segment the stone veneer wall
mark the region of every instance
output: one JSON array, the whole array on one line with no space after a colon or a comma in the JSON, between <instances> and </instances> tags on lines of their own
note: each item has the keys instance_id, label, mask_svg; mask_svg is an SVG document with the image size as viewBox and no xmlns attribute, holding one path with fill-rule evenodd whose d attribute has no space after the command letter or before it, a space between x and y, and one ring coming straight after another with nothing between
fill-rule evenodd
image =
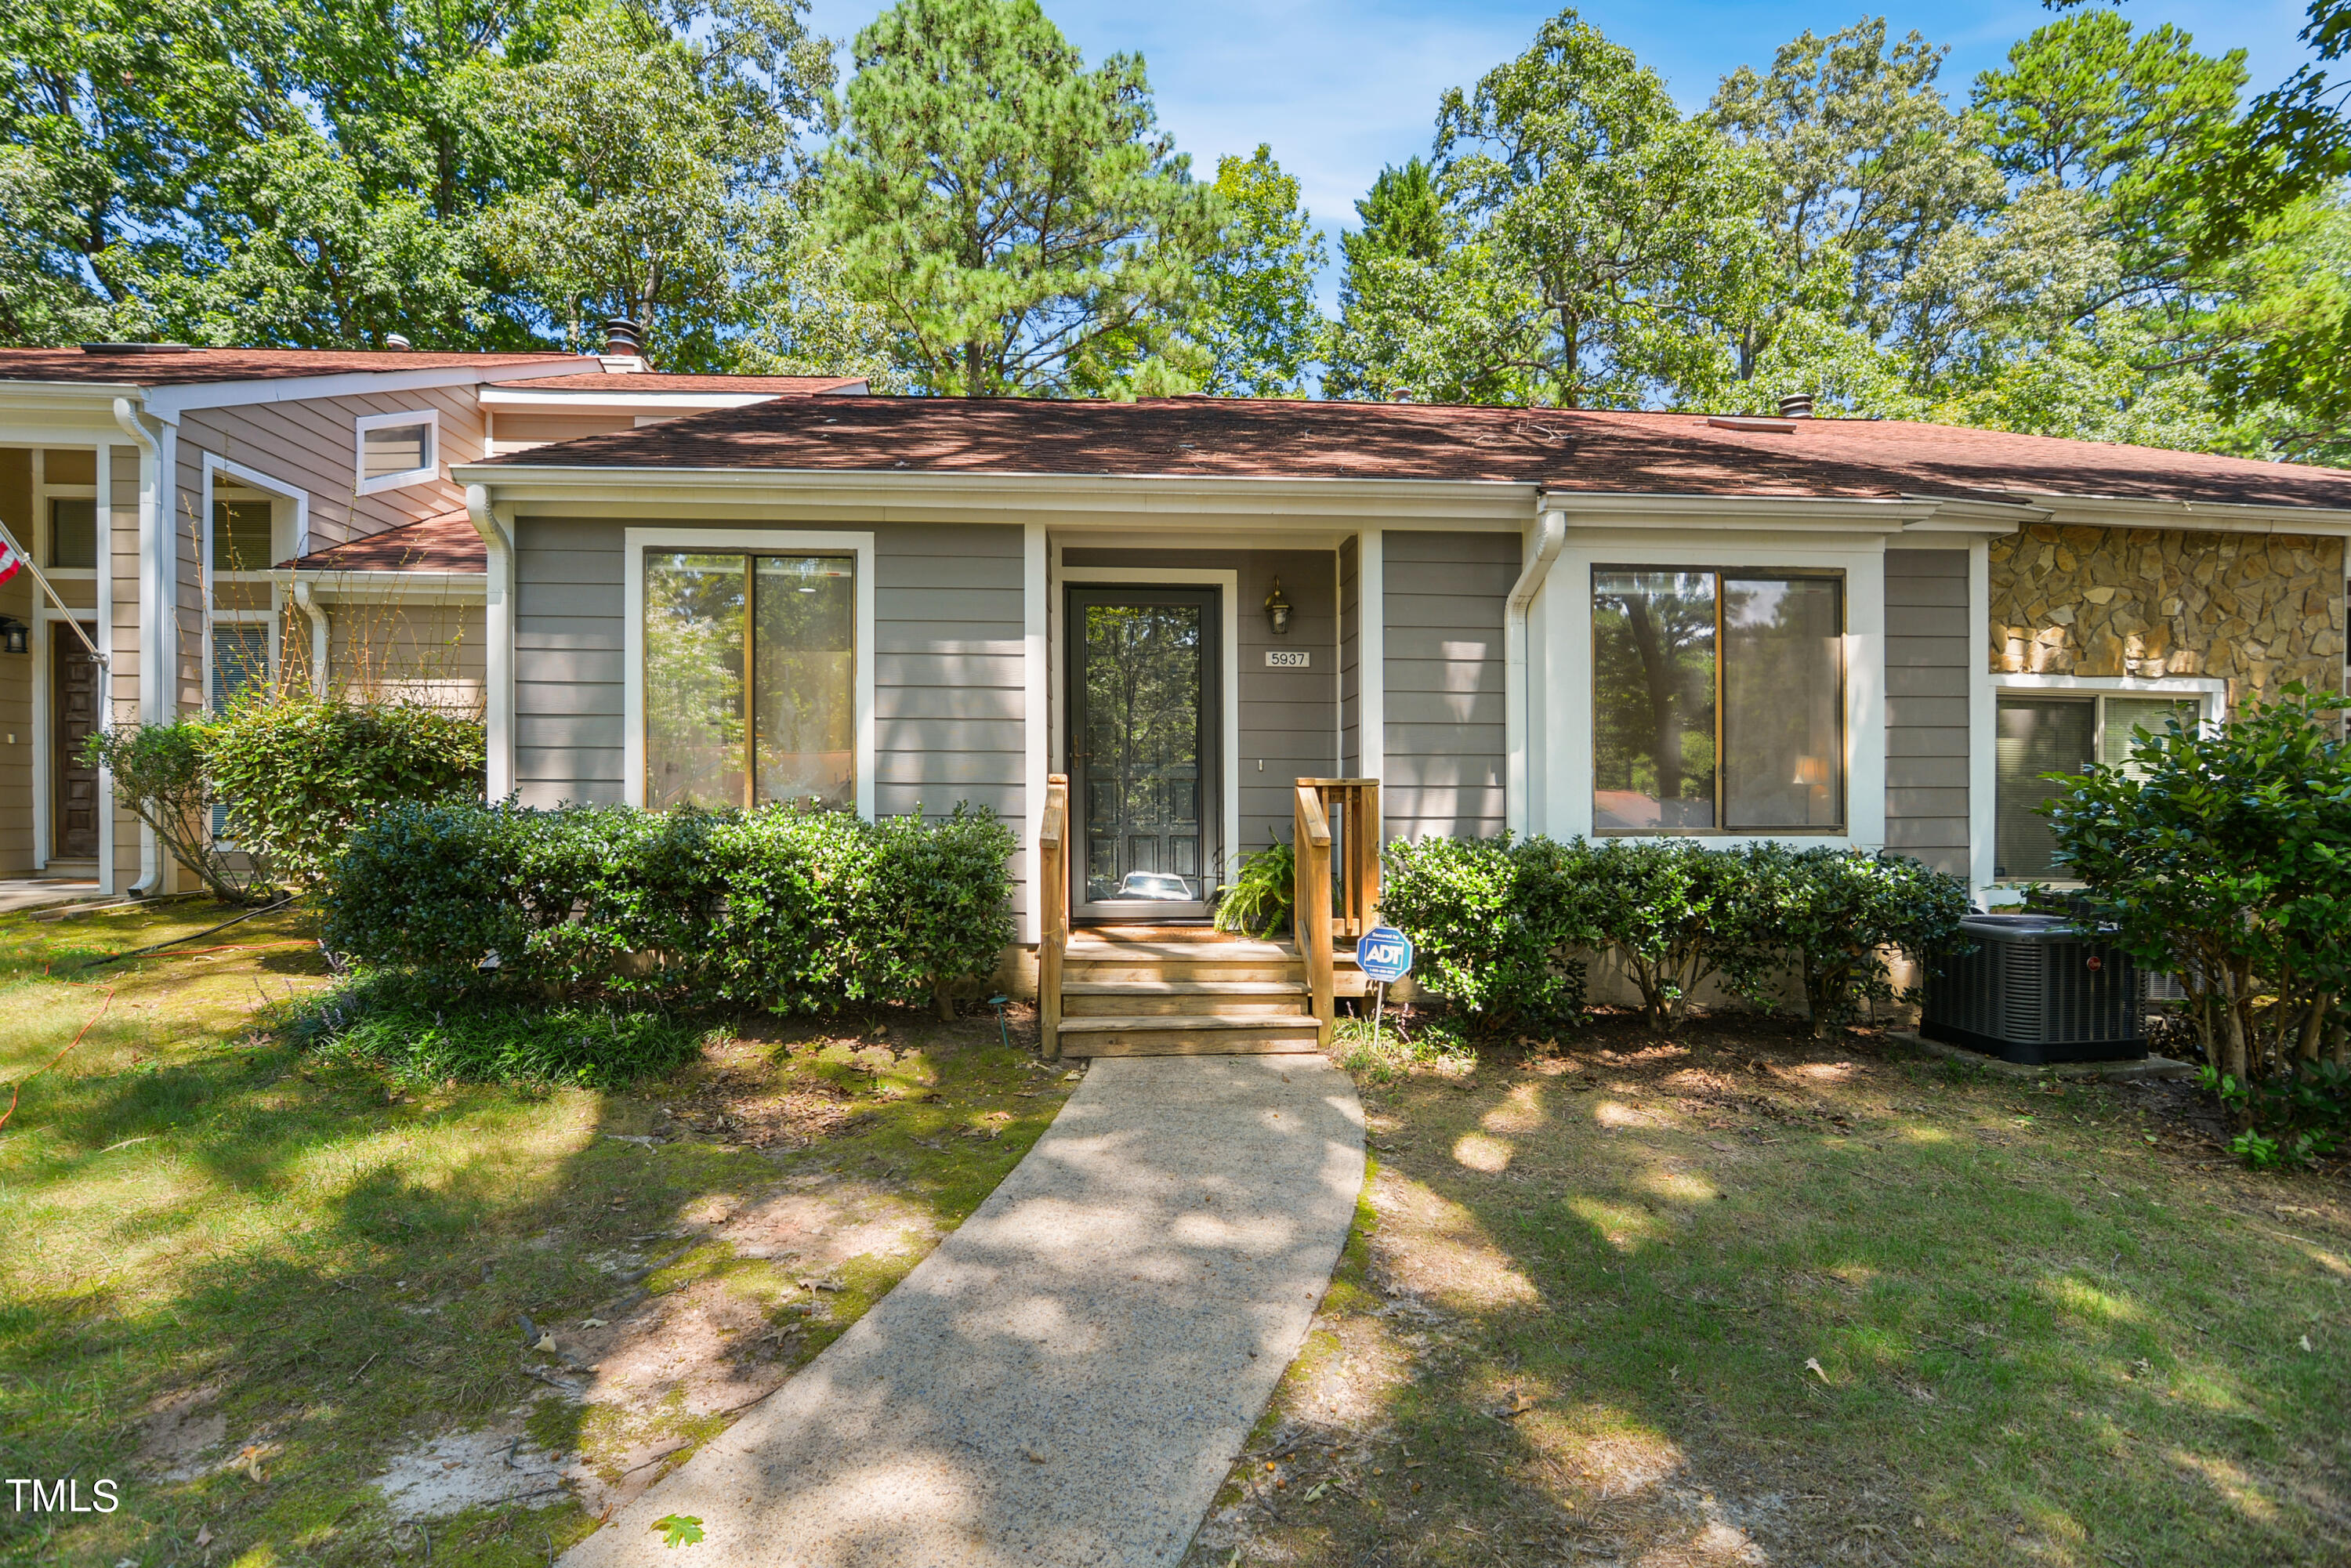
<instances>
[{"instance_id":1,"label":"stone veneer wall","mask_svg":"<svg viewBox=\"0 0 2351 1568\"><path fill-rule=\"evenodd\" d=\"M2230 708L2298 679L2314 692L2342 691L2345 673L2345 544L2341 538L2036 525L1990 542L1990 652L1992 672L2116 677L2207 676L2226 679Z\"/></svg>"}]
</instances>

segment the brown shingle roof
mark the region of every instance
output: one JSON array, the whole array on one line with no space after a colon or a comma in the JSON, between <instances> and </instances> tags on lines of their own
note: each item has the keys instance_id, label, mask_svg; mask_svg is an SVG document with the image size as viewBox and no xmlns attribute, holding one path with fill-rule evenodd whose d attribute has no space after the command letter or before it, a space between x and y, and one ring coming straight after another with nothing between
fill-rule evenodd
<instances>
[{"instance_id":1,"label":"brown shingle roof","mask_svg":"<svg viewBox=\"0 0 2351 1568\"><path fill-rule=\"evenodd\" d=\"M486 572L486 549L465 510L455 509L281 563L304 571L432 571Z\"/></svg>"},{"instance_id":2,"label":"brown shingle roof","mask_svg":"<svg viewBox=\"0 0 2351 1568\"><path fill-rule=\"evenodd\" d=\"M2026 494L2351 509L2351 472L2171 451L1906 423L1846 420L1795 421L1787 432L1724 429L1701 415L1345 402L1169 398L1135 402L831 397L768 402L553 444L493 460L498 466L875 471L1517 482L1585 493L1889 498L1907 494L1993 497Z\"/></svg>"},{"instance_id":3,"label":"brown shingle roof","mask_svg":"<svg viewBox=\"0 0 2351 1568\"><path fill-rule=\"evenodd\" d=\"M696 374L653 371L611 372L599 371L564 375L531 378L523 387L528 391L587 391L625 395L632 392L662 393L740 392L785 396L823 394L838 388L863 385L865 378L839 376Z\"/></svg>"},{"instance_id":4,"label":"brown shingle roof","mask_svg":"<svg viewBox=\"0 0 2351 1568\"><path fill-rule=\"evenodd\" d=\"M507 353L267 349L201 349L185 351L96 352L75 348L0 349L0 381L127 383L148 386L184 385L369 372L384 373L416 370L578 362L579 356L557 352Z\"/></svg>"}]
</instances>

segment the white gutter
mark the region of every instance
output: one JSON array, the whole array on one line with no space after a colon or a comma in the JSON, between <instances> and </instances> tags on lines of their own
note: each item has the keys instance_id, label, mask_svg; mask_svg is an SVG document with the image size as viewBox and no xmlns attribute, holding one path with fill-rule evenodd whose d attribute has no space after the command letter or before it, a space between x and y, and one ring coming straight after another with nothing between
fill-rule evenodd
<instances>
[{"instance_id":1,"label":"white gutter","mask_svg":"<svg viewBox=\"0 0 2351 1568\"><path fill-rule=\"evenodd\" d=\"M298 577L293 585L293 601L311 628L311 683L314 695L322 698L328 695L329 687L330 623L326 607L314 599L312 583Z\"/></svg>"},{"instance_id":2,"label":"white gutter","mask_svg":"<svg viewBox=\"0 0 2351 1568\"><path fill-rule=\"evenodd\" d=\"M162 444L147 428L137 402L129 395L113 399L115 421L139 448L140 468L138 513L139 580L138 708L141 723L162 723L168 719L169 661L163 632L164 607L170 602L163 496L168 478ZM129 892L134 896L151 896L162 891L160 847L153 827L142 822L140 836L140 875ZM110 578L112 571L112 542L110 527L98 570Z\"/></svg>"},{"instance_id":3,"label":"white gutter","mask_svg":"<svg viewBox=\"0 0 2351 1568\"><path fill-rule=\"evenodd\" d=\"M486 675L486 797L494 802L515 793L515 712L513 590L514 580L513 540L505 523L494 513L487 485L474 483L465 486L467 515L486 546L487 560L485 614Z\"/></svg>"},{"instance_id":4,"label":"white gutter","mask_svg":"<svg viewBox=\"0 0 2351 1568\"><path fill-rule=\"evenodd\" d=\"M1528 823L1527 803L1531 781L1529 739L1531 725L1528 670L1528 620L1531 605L1564 544L1566 520L1563 513L1547 508L1539 515L1531 547L1520 576L1506 596L1506 645L1505 697L1507 772L1506 826L1514 834L1524 835Z\"/></svg>"}]
</instances>

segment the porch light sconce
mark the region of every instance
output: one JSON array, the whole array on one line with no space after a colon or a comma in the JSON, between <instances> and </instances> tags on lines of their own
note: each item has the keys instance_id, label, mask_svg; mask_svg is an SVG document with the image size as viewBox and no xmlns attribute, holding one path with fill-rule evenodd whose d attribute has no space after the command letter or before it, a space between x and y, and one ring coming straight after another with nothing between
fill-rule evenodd
<instances>
[{"instance_id":1,"label":"porch light sconce","mask_svg":"<svg viewBox=\"0 0 2351 1568\"><path fill-rule=\"evenodd\" d=\"M1263 603L1272 632L1275 635L1286 635L1293 609L1284 596L1277 575Z\"/></svg>"},{"instance_id":2,"label":"porch light sconce","mask_svg":"<svg viewBox=\"0 0 2351 1568\"><path fill-rule=\"evenodd\" d=\"M23 654L28 652L27 625L11 617L0 616L0 651L11 654Z\"/></svg>"}]
</instances>

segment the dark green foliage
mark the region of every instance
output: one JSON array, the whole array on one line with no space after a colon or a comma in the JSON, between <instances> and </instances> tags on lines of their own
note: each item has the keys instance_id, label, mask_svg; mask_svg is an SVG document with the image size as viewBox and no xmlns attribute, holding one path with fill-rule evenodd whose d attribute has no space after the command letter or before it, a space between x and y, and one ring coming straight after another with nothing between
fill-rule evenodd
<instances>
[{"instance_id":1,"label":"dark green foliage","mask_svg":"<svg viewBox=\"0 0 2351 1568\"><path fill-rule=\"evenodd\" d=\"M2211 1066L2221 1078L2249 1083L2329 1054L2338 1062L2351 1061L2339 999L2351 985L2351 749L2342 738L2338 716L2351 700L2288 685L2285 702L2260 705L2203 735L2171 723L2161 736L2138 734L2126 767L2093 766L2044 803L2062 860L2085 883L2085 908L2116 927L2116 939L2143 966L2179 976L2188 993L2187 1009Z\"/></svg>"},{"instance_id":2,"label":"dark green foliage","mask_svg":"<svg viewBox=\"0 0 2351 1568\"><path fill-rule=\"evenodd\" d=\"M1950 939L1970 906L1966 882L1899 855L1822 847L1799 850L1768 843L1745 852L1745 870L1753 880L1758 937L1725 972L1737 990L1760 998L1780 971L1792 967L1800 977L1814 1037L1855 1017L1867 1003L1896 998L1886 959L1889 948L1920 954Z\"/></svg>"},{"instance_id":3,"label":"dark green foliage","mask_svg":"<svg viewBox=\"0 0 2351 1568\"><path fill-rule=\"evenodd\" d=\"M244 869L214 844L212 832L213 784L206 766L214 734L214 723L202 716L189 716L162 725L125 724L91 733L84 746L88 765L111 772L116 796L154 831L164 847L216 896L231 904L259 903L267 895L268 871L256 861L247 862Z\"/></svg>"},{"instance_id":4,"label":"dark green foliage","mask_svg":"<svg viewBox=\"0 0 2351 1568\"><path fill-rule=\"evenodd\" d=\"M356 823L372 820L393 804L479 798L486 768L486 732L481 720L423 704L360 702L273 691L256 694L206 726L205 769L214 795L229 803L238 841L266 859L275 873L308 885L320 879Z\"/></svg>"},{"instance_id":5,"label":"dark green foliage","mask_svg":"<svg viewBox=\"0 0 2351 1568\"><path fill-rule=\"evenodd\" d=\"M650 813L619 807L538 810L469 804L394 807L356 834L331 877L325 903L325 940L366 965L399 968L470 991L692 997L786 1012L827 1010L852 1001L941 1002L954 986L989 975L1014 933L1009 908L1012 834L987 813L962 808L946 819L898 818L873 824L845 813L773 807L747 811Z\"/></svg>"},{"instance_id":6,"label":"dark green foliage","mask_svg":"<svg viewBox=\"0 0 2351 1568\"><path fill-rule=\"evenodd\" d=\"M1593 946L1598 929L1583 870L1593 853L1580 840L1564 844L1541 838L1515 841L1507 836L1490 840L1426 839L1417 843L1393 841L1384 851L1380 909L1383 919L1406 933L1416 944L1416 973L1421 983L1492 1025L1572 1019L1584 1005L1585 965L1569 950Z\"/></svg>"},{"instance_id":7,"label":"dark green foliage","mask_svg":"<svg viewBox=\"0 0 2351 1568\"><path fill-rule=\"evenodd\" d=\"M1690 998L1710 976L1747 976L1758 970L1772 943L1765 917L1760 849L1713 850L1678 838L1607 840L1589 851L1585 867L1598 942L1613 949L1642 997L1644 1012L1653 1031L1668 1035L1680 1026Z\"/></svg>"},{"instance_id":8,"label":"dark green foliage","mask_svg":"<svg viewBox=\"0 0 2351 1568\"><path fill-rule=\"evenodd\" d=\"M1214 922L1217 929L1263 937L1289 926L1295 891L1295 856L1292 845L1277 841L1265 850L1241 859L1235 882L1219 887Z\"/></svg>"},{"instance_id":9,"label":"dark green foliage","mask_svg":"<svg viewBox=\"0 0 2351 1568\"><path fill-rule=\"evenodd\" d=\"M394 1082L413 1089L453 1080L615 1088L668 1071L695 1054L703 1027L659 1008L616 1008L608 1004L550 1004L489 997L453 999L407 974L380 973L338 989L305 998L280 1025L287 1038L323 1057L352 1061L381 1070Z\"/></svg>"},{"instance_id":10,"label":"dark green foliage","mask_svg":"<svg viewBox=\"0 0 2351 1568\"><path fill-rule=\"evenodd\" d=\"M2351 1063L2336 1061L2305 1061L2268 1080L2241 1081L2222 1075L2208 1065L2201 1071L2202 1086L2236 1112L2247 1129L2231 1141L2231 1149L2256 1168L2300 1165L2351 1148Z\"/></svg>"}]
</instances>

